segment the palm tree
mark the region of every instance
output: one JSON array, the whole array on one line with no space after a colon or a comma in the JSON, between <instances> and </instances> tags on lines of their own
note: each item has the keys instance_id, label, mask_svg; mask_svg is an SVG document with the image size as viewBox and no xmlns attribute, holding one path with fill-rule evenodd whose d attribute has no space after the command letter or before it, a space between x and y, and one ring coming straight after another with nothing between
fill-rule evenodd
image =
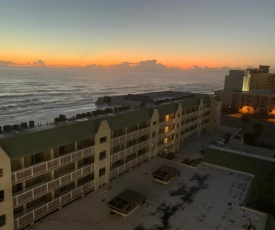
<instances>
[{"instance_id":1,"label":"palm tree","mask_svg":"<svg viewBox=\"0 0 275 230\"><path fill-rule=\"evenodd\" d=\"M241 120L243 123L243 130L245 130L245 123L249 123L250 119L248 115L242 115Z\"/></svg>"}]
</instances>

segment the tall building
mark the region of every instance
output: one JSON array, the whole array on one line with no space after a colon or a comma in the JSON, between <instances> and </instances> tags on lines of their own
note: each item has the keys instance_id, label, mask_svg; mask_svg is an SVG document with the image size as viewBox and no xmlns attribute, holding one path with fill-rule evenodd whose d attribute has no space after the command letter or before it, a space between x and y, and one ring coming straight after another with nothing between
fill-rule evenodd
<instances>
[{"instance_id":1,"label":"tall building","mask_svg":"<svg viewBox=\"0 0 275 230\"><path fill-rule=\"evenodd\" d=\"M146 97L127 97L127 103L134 102L150 97L149 103L155 102L150 106L140 102L143 108L131 107L128 111L114 110L107 115L94 116L82 121L69 121L15 131L0 134L0 230L22 229L67 204L91 191L95 190L133 168L159 154L177 153L186 143L214 130L218 127L220 119L221 102L219 96L195 94L190 94L175 92L159 92L151 95L147 93Z\"/></svg>"},{"instance_id":2,"label":"tall building","mask_svg":"<svg viewBox=\"0 0 275 230\"><path fill-rule=\"evenodd\" d=\"M237 109L241 113L249 113L247 114L260 113L270 115L272 116L275 115L275 73L269 73L270 66L260 65L259 68L244 70L230 70L229 75L225 77L224 90L219 90L215 91L215 95L219 95L222 101L222 107L227 108L233 108Z\"/></svg>"},{"instance_id":3,"label":"tall building","mask_svg":"<svg viewBox=\"0 0 275 230\"><path fill-rule=\"evenodd\" d=\"M250 91L252 91L258 89L262 89L269 90L274 93L275 91L275 73L269 73L269 70L270 66L264 66L260 65L259 68L252 69L248 69L249 72L251 76L250 85Z\"/></svg>"},{"instance_id":4,"label":"tall building","mask_svg":"<svg viewBox=\"0 0 275 230\"><path fill-rule=\"evenodd\" d=\"M245 70L230 70L229 75L225 76L224 91L235 91L240 92L245 91L249 91L249 85L250 79L249 72Z\"/></svg>"}]
</instances>

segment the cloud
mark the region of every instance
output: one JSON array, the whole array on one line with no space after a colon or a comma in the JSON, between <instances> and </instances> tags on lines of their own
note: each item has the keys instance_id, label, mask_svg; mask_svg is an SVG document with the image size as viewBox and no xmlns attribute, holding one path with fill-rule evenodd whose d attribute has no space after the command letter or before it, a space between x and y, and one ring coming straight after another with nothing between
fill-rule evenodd
<instances>
[{"instance_id":1,"label":"cloud","mask_svg":"<svg viewBox=\"0 0 275 230\"><path fill-rule=\"evenodd\" d=\"M103 70L122 71L141 72L160 72L175 71L179 71L180 69L181 68L173 67L168 67L160 63L157 63L157 60L153 59L151 60L141 61L137 63L131 63L126 61L121 63L107 66L97 65L93 64L89 65L86 66L94 70Z\"/></svg>"},{"instance_id":2,"label":"cloud","mask_svg":"<svg viewBox=\"0 0 275 230\"><path fill-rule=\"evenodd\" d=\"M121 63L107 66L92 64L86 66L86 67L96 71L109 71L138 72L161 73L184 73L188 74L190 73L216 75L224 76L228 74L230 70L238 70L242 69L244 70L247 68L234 67L224 66L216 68L207 66L199 66L195 65L191 68L185 69L179 67L167 66L157 62L157 60L153 59L149 60L141 61L137 63L131 63L126 61Z\"/></svg>"},{"instance_id":3,"label":"cloud","mask_svg":"<svg viewBox=\"0 0 275 230\"><path fill-rule=\"evenodd\" d=\"M168 67L160 63L157 63L157 60L153 60L155 59L151 60L143 61L139 62L135 67L134 65L134 69L140 72L167 72L168 68Z\"/></svg>"},{"instance_id":4,"label":"cloud","mask_svg":"<svg viewBox=\"0 0 275 230\"><path fill-rule=\"evenodd\" d=\"M94 70L104 70L107 68L105 66L101 65L92 64L90 65L85 66Z\"/></svg>"},{"instance_id":5,"label":"cloud","mask_svg":"<svg viewBox=\"0 0 275 230\"><path fill-rule=\"evenodd\" d=\"M16 64L10 61L0 60L0 66L10 66Z\"/></svg>"},{"instance_id":6,"label":"cloud","mask_svg":"<svg viewBox=\"0 0 275 230\"><path fill-rule=\"evenodd\" d=\"M34 67L35 66L45 66L45 62L43 60L39 60L35 62L33 62Z\"/></svg>"},{"instance_id":7,"label":"cloud","mask_svg":"<svg viewBox=\"0 0 275 230\"><path fill-rule=\"evenodd\" d=\"M126 62L126 61L119 64L110 65L109 68L109 69L116 70L122 70L124 71L127 70L125 71L129 70L127 71L131 70L132 66L131 68L132 63Z\"/></svg>"}]
</instances>

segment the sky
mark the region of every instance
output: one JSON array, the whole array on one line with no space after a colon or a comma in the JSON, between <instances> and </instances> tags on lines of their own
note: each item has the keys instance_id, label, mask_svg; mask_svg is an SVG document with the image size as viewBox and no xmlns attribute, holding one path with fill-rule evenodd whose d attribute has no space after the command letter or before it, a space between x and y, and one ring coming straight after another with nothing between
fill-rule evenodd
<instances>
[{"instance_id":1,"label":"sky","mask_svg":"<svg viewBox=\"0 0 275 230\"><path fill-rule=\"evenodd\" d=\"M245 68L249 66L258 67L261 63L275 67L275 0L153 0L47 0L26 0L22 1L14 0L0 0L0 66L20 65L61 67L76 66L108 66L123 63L134 65L143 61L154 61L166 67L177 67L185 69L197 67L206 68L236 67Z\"/></svg>"}]
</instances>

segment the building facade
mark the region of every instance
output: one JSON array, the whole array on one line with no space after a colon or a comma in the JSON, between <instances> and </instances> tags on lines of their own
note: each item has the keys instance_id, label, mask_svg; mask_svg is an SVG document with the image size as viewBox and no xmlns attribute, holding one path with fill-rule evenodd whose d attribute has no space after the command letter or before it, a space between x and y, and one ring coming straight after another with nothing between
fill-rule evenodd
<instances>
[{"instance_id":1,"label":"building facade","mask_svg":"<svg viewBox=\"0 0 275 230\"><path fill-rule=\"evenodd\" d=\"M151 107L119 112L104 116L96 116L83 121L66 122L62 124L48 125L46 128L42 126L20 131L16 133L2 134L0 138L0 230L22 229L65 205L106 184L108 185L112 180L140 164L160 154L175 153L179 152L184 144L198 138L202 135L214 131L220 123L221 100L218 96L208 95L198 95L193 97L157 105Z\"/></svg>"},{"instance_id":2,"label":"building facade","mask_svg":"<svg viewBox=\"0 0 275 230\"><path fill-rule=\"evenodd\" d=\"M249 91L250 80L250 76L248 71L244 70L230 70L228 75L225 76L224 91L236 91L240 92L245 91Z\"/></svg>"},{"instance_id":3,"label":"building facade","mask_svg":"<svg viewBox=\"0 0 275 230\"><path fill-rule=\"evenodd\" d=\"M219 90L215 91L215 95L221 96L222 104L222 108L235 108L241 113L253 114L254 113L262 113L268 115L275 115L275 93L275 73L269 73L270 66L260 65L259 68L243 70L230 70L229 75L225 77L224 90Z\"/></svg>"},{"instance_id":4,"label":"building facade","mask_svg":"<svg viewBox=\"0 0 275 230\"><path fill-rule=\"evenodd\" d=\"M271 94L270 92L259 92L254 92L242 93L238 93L236 92L232 93L232 100L231 104L232 108L235 108L239 110L239 112L244 113L250 114L259 113L264 113L268 115L275 115L275 94Z\"/></svg>"}]
</instances>

